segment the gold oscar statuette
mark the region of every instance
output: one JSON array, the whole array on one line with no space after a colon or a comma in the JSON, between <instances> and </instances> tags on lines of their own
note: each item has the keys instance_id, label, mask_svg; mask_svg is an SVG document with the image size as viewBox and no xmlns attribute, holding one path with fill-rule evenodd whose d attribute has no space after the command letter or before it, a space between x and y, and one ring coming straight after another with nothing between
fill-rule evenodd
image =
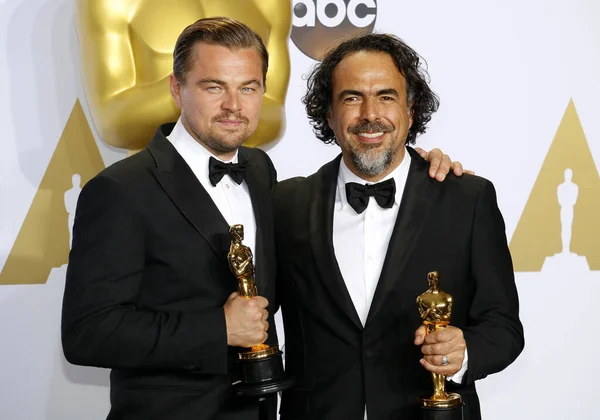
<instances>
[{"instance_id":1,"label":"gold oscar statuette","mask_svg":"<svg viewBox=\"0 0 600 420\"><path fill-rule=\"evenodd\" d=\"M424 326L426 327L426 335L446 327L450 324L453 302L452 296L439 288L439 274L436 270L428 273L427 277L429 285L429 289L417 297L416 303ZM461 396L456 393L447 393L445 389L446 376L432 372L433 385L434 391L432 396L421 399L422 415L424 420L458 420L462 419L463 405Z\"/></svg>"},{"instance_id":2,"label":"gold oscar statuette","mask_svg":"<svg viewBox=\"0 0 600 420\"><path fill-rule=\"evenodd\" d=\"M253 346L246 351L240 352L238 356L241 373L241 382L236 385L236 391L238 395L251 396L258 396L284 390L292 386L294 381L284 376L282 354L277 345L270 345L262 343ZM253 262L253 255L251 249L243 244L244 232L243 225L238 224L230 227L231 242L229 252L227 256L230 268L238 282L238 293L242 298L251 299L258 295L254 277L255 270Z\"/></svg>"}]
</instances>

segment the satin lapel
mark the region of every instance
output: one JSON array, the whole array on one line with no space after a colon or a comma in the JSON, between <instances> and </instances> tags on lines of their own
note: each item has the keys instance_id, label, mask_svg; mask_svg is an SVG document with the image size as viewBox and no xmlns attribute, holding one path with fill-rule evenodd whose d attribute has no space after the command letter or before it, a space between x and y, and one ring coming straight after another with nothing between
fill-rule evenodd
<instances>
[{"instance_id":1,"label":"satin lapel","mask_svg":"<svg viewBox=\"0 0 600 420\"><path fill-rule=\"evenodd\" d=\"M429 166L412 148L406 148L411 155L411 164L398 215L390 241L379 281L373 299L365 326L366 328L384 304L390 291L397 287L398 283L409 280L402 277L427 217L431 206L435 201L440 190L436 184L436 180L429 178L427 171Z\"/></svg>"},{"instance_id":2,"label":"satin lapel","mask_svg":"<svg viewBox=\"0 0 600 420\"><path fill-rule=\"evenodd\" d=\"M313 253L320 272L322 281L341 309L356 326L362 330L363 326L357 313L342 276L336 259L333 244L333 220L337 181L341 156L333 161L325 165L315 176L315 181L310 208L310 235Z\"/></svg>"},{"instance_id":3,"label":"satin lapel","mask_svg":"<svg viewBox=\"0 0 600 420\"><path fill-rule=\"evenodd\" d=\"M190 223L205 239L210 245L217 256L225 261L230 242L228 225L211 198L187 164L160 130L147 148L153 156L157 165L152 170L157 180L165 192L183 215Z\"/></svg>"},{"instance_id":4,"label":"satin lapel","mask_svg":"<svg viewBox=\"0 0 600 420\"><path fill-rule=\"evenodd\" d=\"M265 230L271 231L270 225L266 224L272 224L271 192L268 180L268 168L263 165L259 162L258 156L251 154L249 150L242 147L239 151L238 157L239 161L247 163L245 178L249 191L253 208L256 226L256 248L254 251L256 266L256 272L255 281L260 294L267 294L265 288L270 283L264 280L270 276L269 269L269 264L267 260L265 238Z\"/></svg>"}]
</instances>

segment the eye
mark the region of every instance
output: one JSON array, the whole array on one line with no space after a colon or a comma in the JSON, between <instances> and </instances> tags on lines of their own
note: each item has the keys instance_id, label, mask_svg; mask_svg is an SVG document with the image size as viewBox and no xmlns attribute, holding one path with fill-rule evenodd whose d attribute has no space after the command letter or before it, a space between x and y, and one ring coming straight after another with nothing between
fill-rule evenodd
<instances>
[{"instance_id":1,"label":"eye","mask_svg":"<svg viewBox=\"0 0 600 420\"><path fill-rule=\"evenodd\" d=\"M350 97L346 97L342 100L346 103L350 103L355 102L359 100L359 98L355 96L348 96Z\"/></svg>"},{"instance_id":2,"label":"eye","mask_svg":"<svg viewBox=\"0 0 600 420\"><path fill-rule=\"evenodd\" d=\"M391 96L383 96L380 98L384 101L391 101L395 100L395 98Z\"/></svg>"},{"instance_id":3,"label":"eye","mask_svg":"<svg viewBox=\"0 0 600 420\"><path fill-rule=\"evenodd\" d=\"M216 86L217 85L213 86L209 86L205 89L209 92L212 93L219 93L223 90L222 89L220 86Z\"/></svg>"},{"instance_id":4,"label":"eye","mask_svg":"<svg viewBox=\"0 0 600 420\"><path fill-rule=\"evenodd\" d=\"M241 89L243 93L250 93L255 92L255 89L250 87L244 87Z\"/></svg>"}]
</instances>

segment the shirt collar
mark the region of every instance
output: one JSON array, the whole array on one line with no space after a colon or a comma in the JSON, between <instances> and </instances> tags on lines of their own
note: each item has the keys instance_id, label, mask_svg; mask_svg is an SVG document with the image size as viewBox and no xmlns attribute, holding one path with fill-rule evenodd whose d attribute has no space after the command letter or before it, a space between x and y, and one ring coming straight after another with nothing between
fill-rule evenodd
<instances>
[{"instance_id":1,"label":"shirt collar","mask_svg":"<svg viewBox=\"0 0 600 420\"><path fill-rule=\"evenodd\" d=\"M338 178L338 182L336 196L336 205L340 205L342 210L345 210L348 205L345 186L347 182L353 182L361 184L374 184L374 182L367 181L354 174L346 165L342 156L339 167ZM381 182L393 178L395 182L396 186L394 205L399 207L402 197L404 188L408 175L411 159L409 152L405 149L404 157L401 163L389 174L378 182Z\"/></svg>"}]
</instances>

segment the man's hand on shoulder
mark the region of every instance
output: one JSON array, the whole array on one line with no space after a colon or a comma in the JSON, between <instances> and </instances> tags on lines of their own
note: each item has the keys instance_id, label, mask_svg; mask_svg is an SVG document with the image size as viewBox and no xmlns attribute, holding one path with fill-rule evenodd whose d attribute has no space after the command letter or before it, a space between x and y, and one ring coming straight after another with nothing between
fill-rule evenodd
<instances>
[{"instance_id":1,"label":"man's hand on shoulder","mask_svg":"<svg viewBox=\"0 0 600 420\"><path fill-rule=\"evenodd\" d=\"M428 152L418 147L414 149L424 159L430 163L429 176L439 181L443 181L451 169L456 176L462 176L464 173L473 175L474 171L463 169L462 164L458 161L451 161L449 155L443 153L440 149L436 148Z\"/></svg>"}]
</instances>

